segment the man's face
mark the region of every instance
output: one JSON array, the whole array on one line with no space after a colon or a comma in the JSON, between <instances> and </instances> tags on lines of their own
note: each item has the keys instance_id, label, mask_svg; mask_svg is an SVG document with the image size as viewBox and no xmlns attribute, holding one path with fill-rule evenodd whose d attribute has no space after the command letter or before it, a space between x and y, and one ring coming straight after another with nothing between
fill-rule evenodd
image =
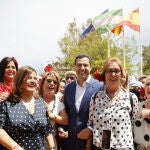
<instances>
[{"instance_id":1,"label":"man's face","mask_svg":"<svg viewBox=\"0 0 150 150\"><path fill-rule=\"evenodd\" d=\"M91 66L89 62L89 59L85 57L83 58L77 59L76 62L75 68L77 76L78 81L79 80L86 81L89 75L91 70Z\"/></svg>"}]
</instances>

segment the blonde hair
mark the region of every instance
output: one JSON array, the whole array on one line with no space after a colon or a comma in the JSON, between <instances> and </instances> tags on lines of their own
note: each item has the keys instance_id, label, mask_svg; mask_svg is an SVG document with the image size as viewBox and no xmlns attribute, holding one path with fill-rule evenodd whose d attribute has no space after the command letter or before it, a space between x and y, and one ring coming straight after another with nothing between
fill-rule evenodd
<instances>
[{"instance_id":1,"label":"blonde hair","mask_svg":"<svg viewBox=\"0 0 150 150\"><path fill-rule=\"evenodd\" d=\"M113 58L109 58L104 62L101 76L102 76L103 81L105 82L105 76L106 70L110 64L114 62L117 63L120 68L121 72L121 77L123 77L123 67L121 62L119 58L115 57L111 57Z\"/></svg>"},{"instance_id":2,"label":"blonde hair","mask_svg":"<svg viewBox=\"0 0 150 150\"><path fill-rule=\"evenodd\" d=\"M60 84L60 78L59 74L55 71L49 71L51 72L46 72L43 76L41 82L39 92L39 93L43 98L43 87L44 83L48 76L50 76L56 78L57 82L57 86L56 93L58 92Z\"/></svg>"},{"instance_id":3,"label":"blonde hair","mask_svg":"<svg viewBox=\"0 0 150 150\"><path fill-rule=\"evenodd\" d=\"M67 71L65 74L65 78L70 75L74 75L76 78L77 76L75 71Z\"/></svg>"}]
</instances>

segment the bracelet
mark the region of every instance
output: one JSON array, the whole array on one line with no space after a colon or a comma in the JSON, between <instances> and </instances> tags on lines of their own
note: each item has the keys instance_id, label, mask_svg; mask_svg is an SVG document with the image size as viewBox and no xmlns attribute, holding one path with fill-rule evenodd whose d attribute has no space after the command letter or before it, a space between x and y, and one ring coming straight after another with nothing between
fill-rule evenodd
<instances>
[{"instance_id":1,"label":"bracelet","mask_svg":"<svg viewBox=\"0 0 150 150\"><path fill-rule=\"evenodd\" d=\"M13 146L11 150L15 150L18 146L19 145L15 145L14 148Z\"/></svg>"},{"instance_id":2,"label":"bracelet","mask_svg":"<svg viewBox=\"0 0 150 150\"><path fill-rule=\"evenodd\" d=\"M49 150L53 150L54 149L55 150L55 147L50 147Z\"/></svg>"}]
</instances>

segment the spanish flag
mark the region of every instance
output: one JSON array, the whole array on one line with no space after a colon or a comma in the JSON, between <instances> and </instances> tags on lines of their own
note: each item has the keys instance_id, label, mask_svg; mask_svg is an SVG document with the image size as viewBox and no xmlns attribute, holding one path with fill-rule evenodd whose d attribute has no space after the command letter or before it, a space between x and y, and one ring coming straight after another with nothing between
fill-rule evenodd
<instances>
[{"instance_id":1,"label":"spanish flag","mask_svg":"<svg viewBox=\"0 0 150 150\"><path fill-rule=\"evenodd\" d=\"M129 14L130 15L125 18L118 24L112 29L112 32L117 35L119 35L121 33L123 25L126 25L132 29L138 32L140 32L140 21L139 12L139 8L137 8L137 9L133 11Z\"/></svg>"}]
</instances>

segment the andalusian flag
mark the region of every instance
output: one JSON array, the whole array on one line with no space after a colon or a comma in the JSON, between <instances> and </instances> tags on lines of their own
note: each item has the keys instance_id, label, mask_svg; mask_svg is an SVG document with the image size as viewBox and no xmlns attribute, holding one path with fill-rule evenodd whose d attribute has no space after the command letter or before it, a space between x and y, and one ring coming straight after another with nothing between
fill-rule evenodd
<instances>
[{"instance_id":1,"label":"andalusian flag","mask_svg":"<svg viewBox=\"0 0 150 150\"><path fill-rule=\"evenodd\" d=\"M90 32L95 31L96 31L101 34L112 30L115 25L116 27L116 25L122 18L122 9L115 10L109 11L109 9L107 9L99 15L93 18L92 22L83 32L80 37L83 38L87 36Z\"/></svg>"},{"instance_id":2,"label":"andalusian flag","mask_svg":"<svg viewBox=\"0 0 150 150\"><path fill-rule=\"evenodd\" d=\"M123 13L122 9L117 9L119 10L115 10L104 12L106 13L100 14L101 15L95 17L92 22L93 26L94 26L95 30L101 33L104 33L112 30L115 25L116 27L116 23L117 25L118 23L122 18Z\"/></svg>"},{"instance_id":3,"label":"andalusian flag","mask_svg":"<svg viewBox=\"0 0 150 150\"><path fill-rule=\"evenodd\" d=\"M124 18L118 25L115 25L117 26L113 29L112 30L113 33L119 35L121 31L121 27L122 29L123 25L127 25L128 26L132 29L136 31L140 32L140 21L139 12L139 8L135 10L130 13L128 17Z\"/></svg>"},{"instance_id":4,"label":"andalusian flag","mask_svg":"<svg viewBox=\"0 0 150 150\"><path fill-rule=\"evenodd\" d=\"M95 29L93 25L94 24L92 24L88 25L88 26L82 33L80 37L83 38L85 38L90 32L95 31ZM97 20L98 20L99 16L103 16L106 16L103 14L108 14L106 13L110 10L108 9L106 9L106 10L102 12L102 13L98 16L94 18ZM102 23L103 21L104 22L106 18L104 17L102 17L101 20ZM100 21L99 23L97 24L100 24ZM98 19L96 19L96 18L97 18Z\"/></svg>"}]
</instances>

